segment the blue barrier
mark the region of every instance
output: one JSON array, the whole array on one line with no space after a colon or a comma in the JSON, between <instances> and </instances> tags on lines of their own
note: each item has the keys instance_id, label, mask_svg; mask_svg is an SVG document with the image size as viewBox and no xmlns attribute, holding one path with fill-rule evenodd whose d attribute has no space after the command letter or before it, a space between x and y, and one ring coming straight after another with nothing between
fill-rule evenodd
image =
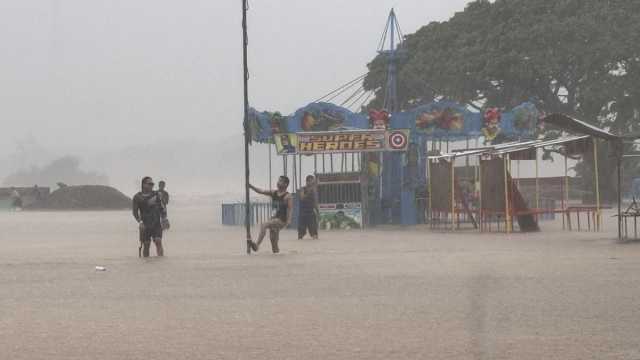
<instances>
[{"instance_id":1,"label":"blue barrier","mask_svg":"<svg viewBox=\"0 0 640 360\"><path fill-rule=\"evenodd\" d=\"M245 203L229 203L225 204L222 204L222 224L229 226L244 226L246 215L246 208ZM269 220L270 220L272 210L270 202L252 202L250 212L250 222L251 226L259 225ZM292 221L291 227L296 227L297 225L298 202L296 194L292 194L294 202Z\"/></svg>"}]
</instances>

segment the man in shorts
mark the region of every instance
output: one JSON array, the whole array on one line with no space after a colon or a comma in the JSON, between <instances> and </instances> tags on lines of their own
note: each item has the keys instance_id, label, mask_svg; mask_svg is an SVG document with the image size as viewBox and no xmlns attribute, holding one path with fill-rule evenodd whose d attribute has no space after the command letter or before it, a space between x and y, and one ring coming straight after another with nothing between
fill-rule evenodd
<instances>
[{"instance_id":1,"label":"man in shorts","mask_svg":"<svg viewBox=\"0 0 640 360\"><path fill-rule=\"evenodd\" d=\"M252 242L251 245L252 250L257 252L266 234L267 230L270 230L277 239L280 230L289 226L292 220L293 198L287 191L290 182L288 177L284 176L280 176L277 185L277 191L257 189L254 185L249 185L250 188L257 193L271 197L272 203L272 215L270 221L267 222L261 225L261 227L257 242ZM278 253L277 240L272 242L272 249L274 253Z\"/></svg>"},{"instance_id":2,"label":"man in shorts","mask_svg":"<svg viewBox=\"0 0 640 360\"><path fill-rule=\"evenodd\" d=\"M143 177L141 184L142 190L134 196L132 209L134 217L139 224L140 238L143 248L143 256L148 258L151 240L155 243L156 247L157 256L163 256L161 217L166 216L166 211L161 194L153 190L154 184L151 177Z\"/></svg>"}]
</instances>

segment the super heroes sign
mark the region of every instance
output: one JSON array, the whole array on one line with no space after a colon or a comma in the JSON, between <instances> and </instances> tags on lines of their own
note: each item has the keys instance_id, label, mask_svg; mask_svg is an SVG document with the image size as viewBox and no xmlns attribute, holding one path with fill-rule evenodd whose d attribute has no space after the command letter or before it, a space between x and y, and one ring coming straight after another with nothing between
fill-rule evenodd
<instances>
[{"instance_id":1,"label":"super heroes sign","mask_svg":"<svg viewBox=\"0 0 640 360\"><path fill-rule=\"evenodd\" d=\"M297 134L297 153L302 154L332 153L349 152L365 152L388 151L406 151L408 143L408 130L397 130L395 131L370 131L348 132L302 133Z\"/></svg>"},{"instance_id":2,"label":"super heroes sign","mask_svg":"<svg viewBox=\"0 0 640 360\"><path fill-rule=\"evenodd\" d=\"M307 153L338 152L361 151L381 151L384 147L385 135L383 131L376 133L364 133L348 134L344 133L334 134L298 135L298 152L302 154Z\"/></svg>"}]
</instances>

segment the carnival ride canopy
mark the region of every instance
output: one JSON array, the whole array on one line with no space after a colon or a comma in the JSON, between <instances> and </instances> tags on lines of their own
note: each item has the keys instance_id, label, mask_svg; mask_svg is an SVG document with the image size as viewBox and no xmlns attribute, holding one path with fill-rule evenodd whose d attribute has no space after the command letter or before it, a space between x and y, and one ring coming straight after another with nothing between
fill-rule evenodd
<instances>
[{"instance_id":1,"label":"carnival ride canopy","mask_svg":"<svg viewBox=\"0 0 640 360\"><path fill-rule=\"evenodd\" d=\"M438 101L406 111L391 113L386 126L390 129L406 129L411 130L412 141L418 138L429 139L446 139L451 141L482 137L489 142L501 134L509 138L526 139L534 136L541 113L533 103L526 102L507 112L496 108L489 108L483 112L474 112L467 106L449 101ZM346 108L329 103L319 102L307 105L289 116L284 116L277 112L260 112L254 109L250 109L249 122L252 140L263 143L273 143L273 134L319 131L340 131L373 128L369 114L355 113Z\"/></svg>"}]
</instances>

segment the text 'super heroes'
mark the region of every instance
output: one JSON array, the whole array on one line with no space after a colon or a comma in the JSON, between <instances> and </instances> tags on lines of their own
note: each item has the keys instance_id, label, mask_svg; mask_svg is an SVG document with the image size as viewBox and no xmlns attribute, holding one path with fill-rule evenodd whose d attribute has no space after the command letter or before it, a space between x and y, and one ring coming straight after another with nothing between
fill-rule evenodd
<instances>
[{"instance_id":1,"label":"text 'super heroes'","mask_svg":"<svg viewBox=\"0 0 640 360\"><path fill-rule=\"evenodd\" d=\"M366 134L346 134L324 135L316 135L300 136L299 141L299 152L307 152L355 151L371 151L382 150L384 147L384 134L374 134L368 133Z\"/></svg>"}]
</instances>

